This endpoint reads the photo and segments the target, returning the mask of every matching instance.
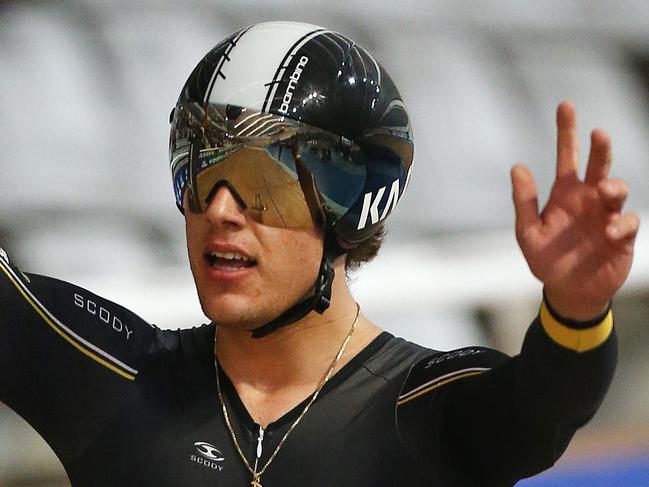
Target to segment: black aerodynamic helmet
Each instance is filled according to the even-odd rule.
[[[180,210],[204,211],[219,185],[226,184],[243,208],[258,222],[279,227],[306,227],[315,223],[326,231],[323,265],[342,252],[336,244],[336,237],[353,244],[362,242],[376,233],[399,200],[408,183],[413,161],[414,148],[408,113],[397,89],[390,77],[370,53],[350,39],[336,32],[314,25],[292,22],[266,22],[245,28],[229,36],[210,51],[199,63],[189,77],[171,114],[170,159],[176,202]],[[326,303],[311,307],[323,312],[328,304],[328,297]]]

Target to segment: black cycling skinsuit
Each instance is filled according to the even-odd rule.
[[[507,486],[548,467],[561,455],[575,431],[594,414],[611,380],[616,359],[616,341],[610,314],[591,324],[563,323],[543,304],[540,315],[530,326],[520,355],[511,358],[491,349],[472,347],[446,353],[430,350],[383,333],[332,378],[304,419],[292,433],[260,481],[264,487],[325,486],[345,487],[372,486]],[[21,273],[0,250],[0,399],[22,416],[44,437],[63,463],[73,486],[250,486],[251,477],[234,448],[217,397],[213,351],[214,325],[179,331],[164,331],[150,325],[128,310],[71,284],[41,276]],[[246,411],[224,373],[220,378],[236,435],[250,462],[254,464],[259,430]],[[302,409],[303,403],[266,429],[262,444],[261,466],[267,461],[281,437]]]

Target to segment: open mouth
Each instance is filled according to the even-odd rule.
[[[226,271],[234,271],[255,266],[256,266],[256,261],[249,257],[233,252],[209,252],[206,257],[211,268]]]

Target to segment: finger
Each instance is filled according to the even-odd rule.
[[[586,173],[585,180],[586,184],[597,185],[599,181],[607,178],[611,166],[612,156],[610,138],[606,132],[598,129],[591,132],[591,148]]]
[[[516,215],[516,232],[519,239],[525,234],[526,230],[534,225],[539,221],[538,208],[538,194],[533,175],[529,169],[522,164],[516,164],[511,171],[513,198]]]
[[[629,187],[625,180],[621,179],[607,179],[609,180],[600,181],[598,188],[599,193],[606,207],[607,208],[613,211],[621,211],[622,208],[629,194]]]
[[[640,224],[640,220],[637,214],[632,212],[629,212],[621,216],[607,226],[606,231],[607,235],[610,239],[615,241],[628,240],[633,241],[637,234]]]
[[[565,101],[558,106],[557,113],[557,163],[556,176],[559,178],[568,176],[577,175],[578,165],[578,143],[576,131],[576,117],[574,105],[571,102]]]

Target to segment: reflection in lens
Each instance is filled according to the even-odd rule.
[[[370,185],[376,185],[377,180],[392,181],[403,177],[412,158],[412,145],[410,139],[403,139],[385,130],[364,134],[354,141],[279,115],[258,112],[231,105],[210,104],[206,106],[195,102],[181,102],[174,112],[170,153],[177,203],[181,207],[184,190],[189,189],[190,205],[203,212],[209,204],[215,185],[226,184],[235,192],[241,203],[256,221],[273,226],[301,228],[326,221],[336,222],[346,215],[359,212],[358,205]],[[200,151],[192,151],[192,140],[200,145]],[[368,181],[368,167],[372,167],[372,181]],[[189,158],[195,153],[195,162]]]

